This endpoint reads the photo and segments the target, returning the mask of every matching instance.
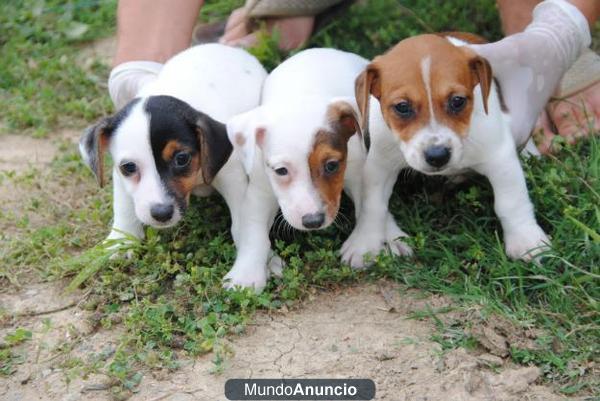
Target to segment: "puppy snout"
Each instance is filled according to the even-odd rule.
[[[302,223],[305,228],[310,229],[315,229],[321,227],[325,220],[325,214],[322,212],[316,212],[318,213],[306,214],[302,217]]]
[[[150,213],[152,217],[156,220],[160,222],[166,222],[172,218],[174,213],[174,204],[155,204],[151,206]]]
[[[447,164],[450,159],[451,155],[451,149],[446,146],[435,145],[427,148],[424,152],[425,161],[430,165],[434,167],[439,168]]]

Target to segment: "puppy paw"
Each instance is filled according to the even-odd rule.
[[[261,266],[257,267],[252,265],[245,265],[241,263],[236,263],[232,269],[223,277],[223,287],[226,289],[233,289],[237,287],[246,288],[253,288],[256,293],[260,293],[266,285],[268,276],[267,271],[267,266]]]
[[[513,259],[520,259],[526,261],[530,261],[539,262],[539,254],[549,249],[551,243],[549,238],[537,224],[533,224],[520,228],[520,229],[505,235],[505,249],[508,256]]]
[[[380,235],[356,232],[356,229],[343,244],[341,250],[341,257],[343,262],[355,269],[363,269],[369,267],[373,262],[373,258],[379,254],[384,249],[385,239],[383,235]]]
[[[111,233],[103,242],[102,244],[107,253],[111,253],[110,260],[124,259],[128,260],[132,260],[134,257],[134,250],[127,247],[134,243],[134,239],[120,234]]]
[[[397,256],[406,256],[408,257],[413,255],[413,251],[411,247],[399,238],[398,237],[393,239],[388,239],[386,243],[388,246],[391,253]]]
[[[404,232],[403,232],[397,224],[394,219],[390,214],[386,223],[386,243],[388,246],[391,253],[397,256],[412,256],[413,252],[412,248],[401,239],[409,236]]]

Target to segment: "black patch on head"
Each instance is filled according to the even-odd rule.
[[[185,102],[170,96],[150,96],[144,107],[150,118],[150,142],[157,169],[162,181],[169,192],[176,200],[182,211],[186,205],[185,194],[178,193],[173,184],[174,179],[188,177],[196,173],[192,168],[192,163],[185,168],[177,168],[172,160],[164,161],[162,154],[164,149],[169,142],[176,141],[180,146],[190,149],[192,157],[199,154],[200,160],[200,167],[206,183],[210,183],[214,177],[227,161],[232,151],[232,147],[227,137],[225,125],[198,111]]]
[[[88,128],[84,133],[80,139],[80,143],[87,157],[88,165],[96,177],[101,187],[104,183],[103,164],[103,156],[115,130],[130,113],[132,108],[138,103],[140,99],[134,99],[112,116],[103,118],[94,125]]]

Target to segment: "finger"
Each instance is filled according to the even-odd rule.
[[[246,24],[240,24],[233,26],[228,32],[227,30],[221,39],[220,38],[220,43],[231,45],[235,46],[234,42],[235,42],[248,35],[249,33]]]
[[[256,33],[252,33],[245,36],[231,40],[226,43],[227,45],[245,48],[249,48],[255,46],[258,42],[257,34]]]
[[[238,25],[245,23],[247,19],[246,9],[242,7],[232,11],[227,21],[227,22],[225,30],[226,32],[230,30]]]

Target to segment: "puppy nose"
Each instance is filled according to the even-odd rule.
[[[152,217],[156,220],[160,222],[166,222],[172,218],[174,212],[174,208],[173,204],[153,204],[150,211]]]
[[[314,229],[314,228],[318,228],[324,223],[325,219],[325,214],[322,212],[317,212],[319,213],[307,214],[302,217],[302,223],[305,228]]]
[[[432,146],[426,149],[424,153],[425,159],[428,164],[434,167],[439,168],[445,165],[450,160],[451,154],[450,148],[443,146],[435,145],[437,146]]]

